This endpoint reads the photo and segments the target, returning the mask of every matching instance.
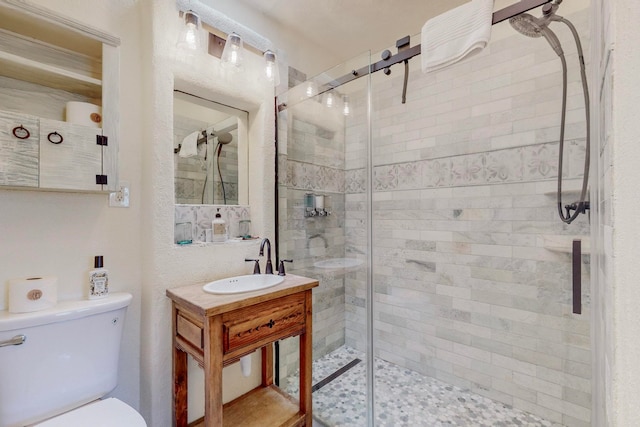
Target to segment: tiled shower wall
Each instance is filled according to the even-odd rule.
[[[591,379],[589,279],[589,256],[583,256],[583,315],[571,314],[571,240],[577,236],[588,242],[589,226],[587,215],[567,226],[558,219],[555,195],[562,78],[559,59],[543,39],[529,39],[503,27],[493,29],[500,34],[481,55],[428,76],[418,72],[419,61],[413,60],[406,105],[401,105],[402,77],[377,75],[373,77],[373,208],[374,346],[376,356],[569,426],[590,426]],[[347,120],[345,249],[357,253],[366,247],[366,230],[362,212],[366,202],[363,140],[365,118],[361,115]],[[573,40],[564,27],[557,29],[570,63],[569,106],[565,154],[565,187],[576,189],[581,184],[585,131],[583,101]],[[365,351],[365,277],[363,271],[346,276],[346,343]],[[568,17],[579,28],[583,44],[588,47],[588,14],[585,10]],[[567,202],[575,201],[576,193],[566,195]]]
[[[313,358],[317,359],[343,345],[345,332],[344,275],[339,271],[316,268],[313,263],[330,258],[343,258],[344,251],[344,128],[328,129],[321,115],[312,119],[298,116],[301,108],[309,108],[309,103],[317,103],[313,98],[280,113],[278,118],[279,146],[279,228],[280,232],[279,247],[280,259],[293,259],[293,264],[286,264],[287,272],[315,278],[320,281],[313,293]],[[280,377],[284,378],[298,369],[298,339],[294,338],[280,342]],[[327,196],[325,204],[332,213],[328,216],[304,218],[304,193],[321,194]]]

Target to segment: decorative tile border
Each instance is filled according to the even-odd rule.
[[[286,163],[286,177],[284,182],[286,186],[296,189],[303,190],[323,191],[341,193],[345,192],[345,172],[344,170],[301,162],[289,160]]]
[[[557,177],[557,165],[559,143],[553,142],[443,158],[375,166],[373,172],[374,191],[404,190],[440,187],[467,186],[545,180]],[[286,164],[286,173],[281,173],[280,183],[295,189],[333,192],[360,193],[365,191],[366,169],[343,170],[280,158],[281,166]],[[576,178],[582,176],[584,160],[584,139],[567,141],[565,149],[566,166],[562,172],[566,178]]]
[[[490,184],[545,180],[557,177],[558,142],[532,145],[444,158],[375,166],[373,171],[374,191],[404,190],[441,187],[486,185]],[[566,165],[562,174],[567,178],[577,178],[582,176],[584,159],[584,140],[573,140],[566,143],[565,152]],[[350,193],[359,193],[365,191],[365,169],[345,170],[345,192]]]
[[[212,221],[215,217],[216,212],[220,209],[221,216],[227,222],[230,237],[238,236],[238,225],[240,220],[245,219],[250,219],[250,210],[249,206],[230,205],[201,205],[175,204],[175,224],[187,222],[191,223],[192,227],[192,233],[194,242],[205,242],[205,229],[211,229]]]

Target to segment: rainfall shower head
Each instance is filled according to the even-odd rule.
[[[562,56],[564,54],[559,40],[553,31],[548,28],[549,20],[537,18],[527,13],[523,13],[514,17],[510,18],[509,22],[514,29],[520,33],[528,37],[537,38],[543,36],[548,42],[557,54],[558,56]]]
[[[222,133],[217,135],[218,142],[223,145],[225,145],[231,143],[233,138],[231,134],[229,133]]]

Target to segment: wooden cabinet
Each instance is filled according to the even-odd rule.
[[[174,426],[182,427],[193,426],[216,427],[221,426],[266,427],[275,426],[312,426],[311,382],[312,330],[312,288],[319,284],[316,280],[288,274],[283,283],[272,288],[249,293],[226,295],[215,295],[204,293],[201,284],[167,290],[167,296],[172,299],[173,341]],[[300,336],[300,398],[298,402],[273,385],[273,357],[272,342],[292,336]],[[262,382],[260,386],[227,404],[222,405],[222,368],[257,350],[262,349]],[[187,423],[187,355],[191,355],[205,371],[205,417],[191,424]]]
[[[102,192],[114,191],[118,186],[119,98],[119,39],[37,5],[14,0],[0,0],[0,186],[29,189]],[[71,101],[98,105],[102,110],[99,126],[67,122],[65,107]]]

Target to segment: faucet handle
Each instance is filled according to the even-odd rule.
[[[293,262],[293,260],[291,259],[282,259],[284,260],[280,260],[280,263],[278,269],[278,275],[280,276],[284,276],[286,275],[285,271],[284,262]]]
[[[253,273],[254,274],[259,274],[261,273],[260,270],[259,260],[257,259],[251,259],[245,258],[245,262],[255,262]]]

